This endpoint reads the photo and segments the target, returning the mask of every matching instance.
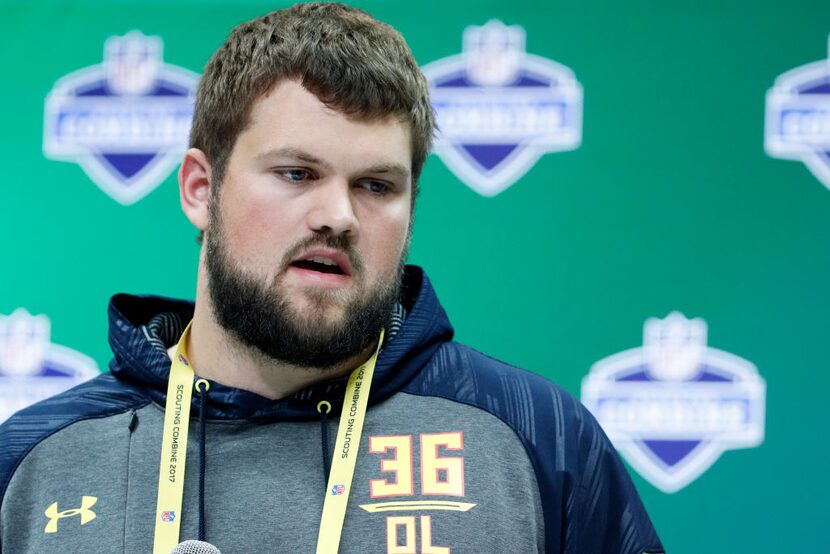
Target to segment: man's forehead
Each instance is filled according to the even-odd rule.
[[[252,123],[252,119],[257,109],[267,104],[279,105],[282,98],[300,96],[313,103],[320,110],[329,116],[340,117],[357,124],[396,127],[401,127],[411,140],[414,136],[410,114],[405,111],[382,111],[377,106],[373,108],[368,105],[350,105],[319,93],[303,85],[301,79],[293,77],[285,77],[277,80],[252,102],[247,114],[246,127]]]
[[[413,135],[409,121],[397,114],[374,117],[361,117],[333,107],[325,103],[295,80],[281,81],[254,102],[250,109],[247,124],[238,136],[234,148],[241,146],[251,155],[263,160],[293,160],[331,166],[346,166],[410,176],[414,146],[412,142]]]

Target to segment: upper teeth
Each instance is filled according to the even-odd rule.
[[[330,266],[334,266],[338,265],[337,263],[328,258],[323,257],[319,256],[313,256],[315,257],[308,258],[304,261],[309,261],[326,265]]]

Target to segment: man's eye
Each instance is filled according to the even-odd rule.
[[[383,195],[391,192],[391,187],[386,183],[378,181],[367,181],[362,184],[365,189],[374,194]]]
[[[277,170],[277,174],[287,180],[291,182],[300,182],[311,179],[312,177],[309,171],[302,169],[292,168],[287,169],[283,169]]]

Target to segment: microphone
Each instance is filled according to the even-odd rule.
[[[220,550],[215,546],[207,542],[195,540],[187,540],[180,543],[172,550],[170,554],[221,554]]]

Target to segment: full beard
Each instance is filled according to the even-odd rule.
[[[237,268],[229,256],[218,210],[212,210],[210,227],[206,237],[205,263],[208,275],[208,287],[214,313],[218,323],[242,344],[255,349],[271,359],[296,366],[323,370],[337,367],[369,348],[377,339],[381,329],[385,327],[400,296],[406,247],[394,275],[374,288],[344,299],[343,291],[322,289],[304,291],[310,305],[304,314],[297,313],[278,282],[284,271],[279,272],[272,283],[265,283]],[[301,242],[291,249],[282,260],[281,268],[287,268],[293,256],[313,245],[337,248],[348,254],[354,268],[353,279],[363,276],[363,267],[359,256],[347,237],[340,235],[320,235]],[[327,305],[332,303],[343,304],[342,315],[337,321],[327,321]]]

